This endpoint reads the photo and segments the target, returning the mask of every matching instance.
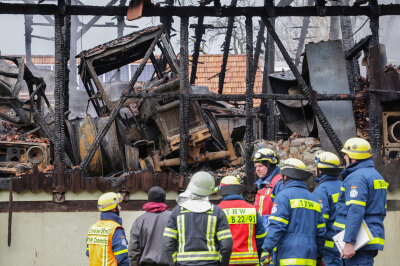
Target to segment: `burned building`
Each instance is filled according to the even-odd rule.
[[[400,5],[378,5],[377,1],[371,1],[365,6],[343,4],[336,6],[326,6],[318,0],[313,6],[289,7],[266,2],[264,6],[236,7],[238,1],[232,1],[231,6],[224,6],[218,1],[203,1],[198,5],[174,6],[173,1],[157,6],[143,6],[142,17],[161,17],[162,25],[143,29],[79,53],[79,70],[87,97],[78,104],[87,107],[87,99],[95,114],[81,119],[69,119],[68,114],[70,104],[69,73],[77,69],[68,68],[68,61],[77,60],[65,52],[71,49],[70,18],[77,15],[117,16],[122,22],[129,9],[125,4],[118,6],[92,6],[79,5],[66,1],[45,1],[40,5],[29,3],[0,3],[0,14],[36,14],[54,17],[55,40],[54,107],[48,102],[43,81],[32,73],[20,58],[2,56],[1,60],[9,61],[0,72],[1,114],[5,134],[0,144],[2,154],[0,188],[7,199],[0,202],[3,217],[8,217],[8,243],[25,249],[18,237],[19,232],[26,232],[19,222],[29,220],[37,226],[44,217],[52,221],[53,230],[66,237],[60,228],[64,225],[57,217],[80,219],[83,224],[96,208],[95,197],[99,191],[117,191],[125,194],[124,208],[133,214],[140,210],[144,199],[142,192],[156,184],[170,190],[169,204],[173,204],[174,193],[184,188],[192,171],[203,166],[213,169],[225,165],[232,166],[244,164],[246,189],[251,192],[254,179],[251,158],[255,139],[262,138],[272,140],[296,134],[320,138],[322,147],[339,151],[344,139],[362,129],[361,135],[370,139],[376,165],[390,184],[389,188],[394,194],[399,182],[399,153],[398,66],[387,66],[383,50],[379,43],[379,16],[400,15]],[[196,68],[198,61],[198,42],[202,37],[202,17],[221,17],[246,16],[246,87],[242,93],[224,94],[223,87],[233,22],[229,21],[219,79],[219,93],[205,93],[195,86]],[[366,15],[370,18],[371,37],[356,43],[349,41],[352,35],[345,25],[342,29],[343,41],[324,42],[307,45],[301,71],[297,68],[273,26],[273,18],[287,16],[341,16],[346,26],[346,16]],[[268,32],[266,52],[274,42],[291,69],[291,75],[273,75],[265,62],[262,93],[254,93],[254,68],[260,58],[262,39],[253,40],[253,17],[261,17],[262,29]],[[99,75],[113,71],[133,61],[139,62],[138,68],[129,82],[114,81],[107,84],[98,80]],[[189,17],[199,17],[194,47],[191,73],[189,69]],[[170,44],[171,17],[180,17],[180,52]],[[154,67],[154,75],[150,80],[138,83],[138,78],[148,60]],[[397,219],[399,201],[395,194],[387,203],[391,221]],[[360,53],[365,56],[367,75],[363,84],[356,66]],[[29,98],[23,100],[19,95],[21,84],[25,84]],[[54,257],[49,261],[59,263],[65,256]],[[254,108],[254,99],[262,100],[260,108]],[[153,53],[156,47],[162,52],[160,58]],[[235,102],[241,102],[244,108],[236,108]],[[18,252],[10,248],[10,254],[19,256]],[[43,243],[34,245],[42,252]],[[10,77],[17,82],[9,82]]]

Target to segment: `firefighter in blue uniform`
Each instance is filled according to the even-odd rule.
[[[325,266],[335,265],[339,266],[343,265],[338,249],[332,240],[332,237],[336,234],[336,230],[333,228],[333,224],[336,218],[336,206],[338,199],[341,186],[342,188],[342,182],[338,179],[343,170],[340,166],[340,158],[331,152],[322,151],[316,152],[315,160],[317,168],[316,171],[317,178],[315,180],[318,184],[313,193],[318,199],[321,205],[321,210],[327,226],[327,231],[325,235],[317,240],[319,249],[324,260]]]
[[[275,246],[277,249],[274,261],[274,265],[315,265],[317,257],[317,236],[321,236],[325,234],[326,230],[326,225],[323,219],[320,205],[317,198],[312,193],[308,191],[304,181],[313,174],[307,171],[304,162],[294,158],[290,158],[284,161],[281,171],[284,180],[282,189],[276,197],[274,201],[272,212],[269,218],[270,226],[262,248],[264,251],[262,255],[261,261],[265,264],[270,262],[270,254]]]
[[[361,138],[350,138],[345,143],[342,152],[345,153],[346,167],[341,175],[344,179],[339,198],[340,205],[337,214],[337,218],[334,224],[339,230],[345,229],[345,234],[344,239],[345,245],[341,255],[345,260],[345,265],[361,265],[366,266],[373,265],[373,261],[379,250],[383,250],[384,244],[384,228],[383,221],[386,215],[387,193],[388,184],[376,170],[373,161],[369,158],[372,156],[369,142]],[[354,246],[361,224],[364,219],[373,236],[373,240],[356,252],[354,250]]]

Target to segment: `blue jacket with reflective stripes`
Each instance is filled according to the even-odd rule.
[[[342,183],[338,177],[329,176],[324,174],[319,178],[314,179],[318,184],[313,193],[318,199],[321,204],[321,210],[327,226],[327,231],[323,237],[318,239],[319,249],[328,252],[332,252],[337,251],[337,249],[333,242],[332,237],[336,234],[336,230],[333,227],[336,217],[336,206],[339,196],[341,186],[342,188]]]
[[[126,237],[125,232],[123,228],[117,228],[114,233],[114,234],[112,238],[112,250],[114,254],[117,253],[117,255],[115,255],[118,265],[119,266],[129,266],[128,249],[128,243]],[[116,222],[122,226],[122,218],[118,216],[115,212],[109,211],[106,212],[101,212],[100,216],[101,214],[100,220],[111,220]],[[89,251],[87,250],[85,255],[89,256]]]
[[[280,167],[278,166],[276,166],[273,171],[266,176],[262,178],[260,178],[253,184],[256,184],[257,188],[257,190],[263,189],[266,185],[269,185],[273,177],[280,173]]]
[[[314,263],[317,257],[317,236],[321,236],[325,234],[326,230],[326,226],[321,213],[321,207],[315,195],[308,191],[305,182],[297,180],[288,180],[283,186],[281,190],[274,200],[274,204],[271,215],[269,218],[270,226],[262,248],[271,253],[274,247],[277,247],[276,260],[277,265],[310,265]]]
[[[339,198],[338,210],[336,224],[335,228],[339,231],[344,229],[339,227],[345,226],[345,235],[344,242],[351,243],[355,243],[362,221],[365,220],[374,238],[374,239],[360,250],[383,250],[384,242],[384,228],[383,221],[386,215],[387,193],[388,184],[374,167],[374,162],[370,159],[366,159],[349,165],[342,173],[344,179]]]

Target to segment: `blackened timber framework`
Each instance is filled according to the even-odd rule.
[[[168,6],[152,6],[144,7],[142,17],[168,17],[177,16],[181,18],[181,31],[180,35],[181,55],[179,72],[181,89],[179,94],[172,95],[128,94],[121,98],[121,104],[128,97],[178,97],[180,101],[180,158],[181,164],[180,173],[183,177],[188,175],[188,153],[188,121],[187,117],[188,107],[191,100],[205,99],[236,100],[246,102],[246,170],[247,176],[246,185],[250,191],[254,175],[250,159],[253,149],[253,135],[251,119],[253,112],[253,99],[267,99],[271,100],[284,99],[308,99],[312,103],[312,107],[335,147],[338,151],[341,144],[334,131],[319,108],[317,101],[324,100],[348,100],[361,99],[364,95],[318,95],[307,86],[298,71],[285,49],[268,18],[295,16],[368,16],[371,20],[371,26],[372,36],[370,45],[375,46],[379,43],[379,16],[400,15],[400,4],[384,5],[378,5],[377,0],[371,0],[369,6],[328,6],[320,5],[318,0],[315,6],[296,7],[282,6],[274,6],[271,1],[265,1],[265,6],[252,7],[220,6],[216,0],[214,7],[204,6],[173,6],[170,0]],[[246,95],[190,95],[188,91],[189,85],[188,34],[188,22],[190,17],[225,17],[246,16]],[[56,102],[56,130],[55,157],[58,171],[56,192],[62,192],[64,181],[63,171],[65,163],[62,152],[64,127],[62,121],[64,117],[65,105],[68,101],[65,87],[67,54],[60,51],[68,47],[70,27],[68,16],[77,15],[112,16],[125,16],[128,10],[127,6],[98,6],[72,5],[66,0],[58,0],[57,4],[26,4],[0,3],[0,14],[54,15],[55,26],[56,78],[55,98]],[[269,33],[280,49],[306,95],[283,95],[263,94],[255,95],[253,90],[254,84],[254,77],[253,38],[252,17],[261,17]],[[376,94],[379,90],[377,81],[369,93],[370,125],[373,150],[376,155],[380,150],[380,133],[377,107],[379,99]],[[91,147],[95,150],[107,130],[105,126],[96,138],[95,144]],[[119,108],[115,108],[109,118],[107,125],[111,125]],[[131,81],[129,86],[131,90],[140,72],[137,71]],[[90,162],[91,158],[87,156],[81,165],[81,169]],[[229,52],[229,46],[224,48]],[[221,74],[225,72],[221,70]]]

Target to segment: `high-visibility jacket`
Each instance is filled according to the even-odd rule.
[[[339,253],[336,246],[331,238],[336,234],[336,230],[333,227],[337,212],[336,207],[338,201],[340,189],[343,183],[336,177],[326,175],[322,175],[320,178],[314,179],[319,183],[313,192],[313,193],[318,199],[318,200],[321,205],[321,210],[326,223],[327,230],[324,236],[318,239],[318,245],[324,256],[328,253],[333,254],[339,257]]]
[[[276,197],[274,201],[274,205],[271,214],[269,218],[270,226],[262,248],[271,253],[276,246],[276,257],[274,260],[274,265],[316,265],[317,253],[317,247],[316,238],[325,234],[326,230],[326,226],[321,213],[321,206],[315,196],[307,190],[305,182],[297,180],[290,180],[283,185],[282,189]]]
[[[259,189],[256,195],[255,200],[255,204],[254,204],[257,210],[260,214],[261,216],[270,215],[273,203],[271,199],[271,194],[274,187],[276,183],[282,179],[280,172],[280,168],[277,166],[264,180],[262,179],[257,180],[256,183],[258,187],[264,187],[260,189]]]
[[[220,256],[225,257],[228,262],[232,247],[232,237],[227,219],[222,209],[212,203],[210,211],[201,213],[193,212],[178,205],[173,209],[163,235],[168,246],[172,240],[173,243],[173,250],[167,247],[168,251],[172,254],[173,260],[179,265],[219,265],[220,261]],[[229,243],[229,247],[224,247],[224,241],[228,239],[225,243]]]
[[[362,222],[364,219],[372,234],[373,240],[359,250],[383,250],[385,237],[383,221],[386,215],[387,193],[388,184],[374,167],[373,160],[367,159],[352,164],[345,168],[342,174],[344,179],[339,196],[338,205],[338,211],[336,220],[334,226],[338,232],[345,229],[344,242],[351,243],[355,243]]]
[[[101,212],[101,220],[92,225],[89,230],[87,240],[87,254],[89,257],[89,266],[112,266],[129,265],[127,243],[123,227],[121,225],[122,221],[120,217],[112,212]]]
[[[259,261],[258,251],[261,251],[262,244],[266,235],[266,232],[261,219],[254,206],[246,202],[242,196],[237,194],[233,194],[224,196],[221,202],[218,206],[226,213],[233,239],[233,247],[229,265],[258,265]]]

